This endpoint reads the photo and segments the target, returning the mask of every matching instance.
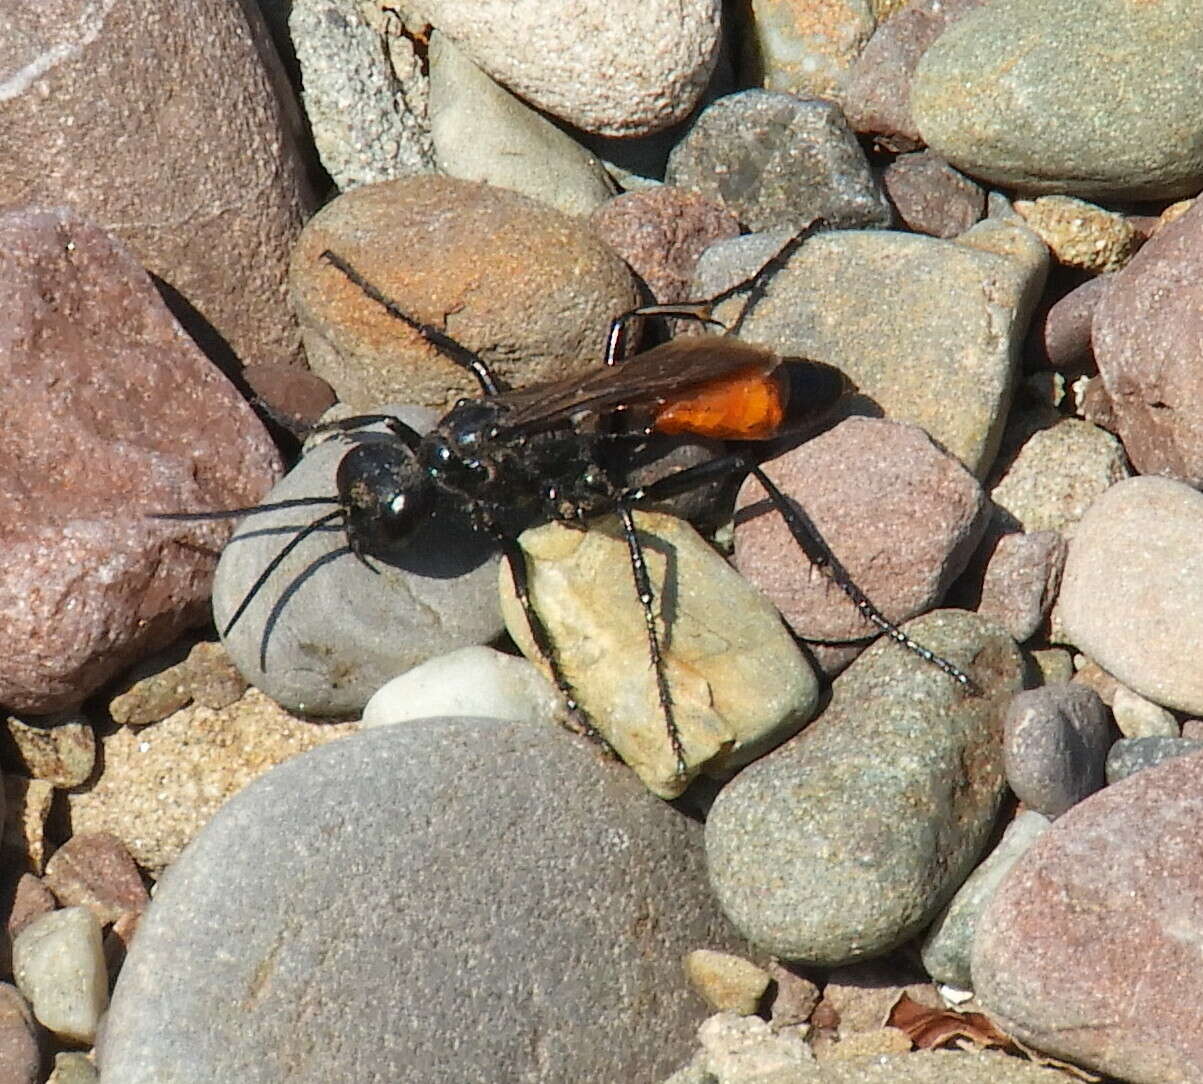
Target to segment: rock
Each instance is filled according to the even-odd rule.
[[[715,1011],[750,1016],[755,1014],[771,982],[770,974],[743,957],[707,949],[697,949],[687,954],[684,960],[685,975],[690,983]]]
[[[587,215],[614,195],[614,186],[600,161],[553,123],[492,80],[442,33],[433,32],[428,48],[430,127],[438,170],[445,175],[471,181],[477,181],[518,192],[569,215]]]
[[[656,303],[671,303],[693,300],[689,287],[698,259],[707,246],[718,240],[738,236],[739,226],[736,217],[715,202],[694,191],[663,185],[657,188],[624,193],[600,207],[590,219],[590,225],[626,262],[649,288]]]
[[[717,61],[721,8],[717,0],[643,0],[615,3],[592,0],[579,4],[567,20],[559,6],[528,2],[515,7],[511,0],[483,0],[466,9],[456,0],[423,0],[422,14],[498,82],[539,109],[584,130],[607,135],[630,137],[656,132],[686,118],[697,102]]]
[[[74,213],[116,236],[178,302],[179,318],[204,347],[250,359],[298,360],[296,327],[285,301],[287,254],[313,201],[299,148],[303,124],[255,8],[207,0],[185,8],[149,0],[113,0],[101,19],[51,18],[36,5],[12,6],[5,35],[10,47],[5,69],[12,74],[0,106],[0,144],[22,149],[0,161],[0,208],[22,204],[74,208]],[[30,413],[43,427],[38,436],[62,455],[67,449]],[[112,299],[126,320],[130,299]],[[137,403],[151,403],[150,395],[138,392]],[[16,311],[6,298],[4,312]]]
[[[788,1028],[778,1031],[756,1016],[741,1016],[731,1012],[720,1012],[707,1019],[697,1030],[701,1048],[687,1067],[670,1077],[664,1084],[705,1084],[760,1080],[789,1082],[809,1080],[814,1064],[814,1057],[800,1028]]]
[[[922,1005],[934,1008],[943,1007],[940,997],[935,988],[914,964],[902,965],[892,959],[861,961],[832,969],[824,988],[822,1010],[818,1015],[835,1021],[839,1046],[856,1037],[875,1034],[886,1025],[896,1004],[903,994]]]
[[[91,774],[95,758],[95,734],[87,717],[77,710],[23,720],[15,716],[5,718],[9,741],[4,742],[6,754],[11,751],[11,759],[32,777],[64,789],[82,784]]]
[[[1104,785],[1104,764],[1108,750],[1118,735],[1104,704],[1095,691],[1081,684],[1065,683],[1032,689],[1019,693],[1007,708],[1004,725],[1004,756],[1007,781],[1024,805],[1054,819]]]
[[[1006,877],[979,922],[971,966],[978,999],[1004,1030],[1037,1049],[1113,1077],[1142,1082],[1198,1079],[1203,1069],[1203,1036],[1194,1026],[1203,989],[1195,947],[1201,935],[1198,901],[1203,885],[1195,828],[1203,814],[1203,755],[1193,754],[1149,768],[1099,792],[1069,811],[1044,833]]]
[[[1203,751],[1203,740],[1194,740],[1172,736],[1151,736],[1119,739],[1111,748],[1106,761],[1106,776],[1108,784],[1114,784],[1138,771],[1157,765],[1172,758]]]
[[[1091,325],[1099,302],[1112,281],[1110,276],[1100,275],[1087,280],[1048,304],[1047,300],[1039,306],[1033,319],[1026,343],[1025,356],[1031,364],[1045,365],[1055,369],[1069,370],[1093,360],[1091,341]]]
[[[984,572],[978,612],[1002,625],[1021,644],[1031,638],[1045,621],[1057,596],[1067,550],[1065,542],[1057,531],[1039,531],[1030,533],[1010,533],[1002,536],[991,554]]]
[[[796,231],[820,216],[834,229],[890,225],[891,210],[872,175],[865,155],[834,103],[753,89],[726,96],[706,108],[670,155],[666,177],[668,183],[695,190],[725,207],[753,232],[789,225]]]
[[[1111,405],[1116,428],[1138,473],[1174,476],[1198,488],[1203,482],[1203,432],[1198,423],[1197,404],[1203,394],[1203,349],[1199,343],[1203,329],[1195,292],[1203,266],[1199,251],[1203,245],[1203,201],[1157,233],[1122,271],[1113,276],[1105,296],[1099,302],[1093,323],[1094,352]]]
[[[101,926],[110,925],[126,912],[142,912],[150,900],[136,865],[120,839],[110,833],[77,832],[54,853],[47,863],[44,881],[64,907],[83,906],[92,911]]]
[[[1116,685],[1111,705],[1117,726],[1125,737],[1130,738],[1157,736],[1178,737],[1180,733],[1178,722],[1170,712],[1122,685]]]
[[[54,1068],[46,1084],[97,1084],[99,1077],[97,1070],[86,1054],[75,1052],[55,1053]]]
[[[241,673],[280,704],[303,714],[330,717],[359,715],[370,696],[387,680],[437,654],[494,639],[503,629],[496,593],[497,561],[492,542],[447,504],[437,507],[412,535],[367,556],[368,566],[349,551],[344,528],[335,524],[307,535],[250,597],[263,573],[304,528],[333,509],[337,466],[356,441],[335,436],[316,445],[267,497],[267,502],[322,498],[321,505],[258,512],[243,520],[221,556],[213,589],[214,617],[225,646]],[[425,430],[432,415],[403,408],[397,413]],[[383,439],[379,428],[355,439],[359,442]],[[249,596],[251,600],[231,629],[230,623]]]
[[[876,143],[891,151],[910,151],[922,146],[923,139],[911,115],[910,88],[915,68],[923,54],[951,23],[982,4],[984,0],[911,0],[904,8],[886,20],[879,19],[877,29],[853,65],[840,99],[850,124],[857,133],[873,136]]]
[[[1042,196],[1034,201],[1018,200],[1014,205],[1016,211],[1049,247],[1054,257],[1063,265],[1096,273],[1117,271],[1128,263],[1144,239],[1123,215],[1068,196]]]
[[[1109,488],[1131,474],[1122,445],[1110,434],[1090,422],[1049,413],[1038,418],[1021,417],[1013,419],[1004,438],[1003,449],[987,483],[992,501],[1010,517],[1010,521],[1027,532],[1056,531],[1071,539],[1088,508]]]
[[[987,695],[969,697],[946,675],[892,643],[876,643],[834,683],[831,702],[821,718],[787,745],[746,769],[720,792],[706,824],[709,878],[724,910],[745,936],[762,948],[784,958],[828,966],[883,954],[922,930],[966,876],[988,838],[1004,790],[999,712],[1021,681],[1021,661],[1012,641],[1000,630],[969,613],[939,611],[906,624],[907,634],[969,671]]]
[[[45,780],[29,779],[22,776],[7,774],[3,780],[6,810],[3,817],[4,831],[3,835],[4,845],[16,854],[33,872],[40,873],[43,869],[47,854],[46,845],[46,824],[54,797],[54,786]]]
[[[305,1078],[440,1082],[495,1078],[498,1071],[534,1082],[655,1080],[685,1057],[702,1005],[678,978],[681,955],[700,945],[735,951],[737,943],[706,897],[698,826],[649,794],[621,767],[602,762],[591,746],[554,728],[476,719],[439,719],[365,732],[285,764],[228,804],[161,883],[120,976],[98,1052],[103,1076],[116,1082],[160,1081],[181,1074],[198,1083],[242,1079],[247,1065],[274,1079],[287,1079],[302,1058]]]
[[[942,238],[952,238],[966,231],[984,216],[987,198],[981,187],[930,152],[920,152],[901,156],[887,166],[882,175],[883,187],[902,223],[911,231]]]
[[[555,688],[528,660],[507,655],[485,646],[469,646],[432,658],[391,680],[375,692],[364,708],[362,724],[366,728],[437,716],[476,716],[508,721],[551,722],[562,721],[564,706]]]
[[[91,788],[68,794],[72,827],[78,833],[109,832],[121,840],[139,866],[155,876],[171,863],[224,802],[268,769],[298,753],[353,732],[358,724],[318,724],[295,719],[253,689],[239,703],[218,711],[194,705],[145,730],[120,729],[102,739],[103,770]]]
[[[27,999],[38,1022],[60,1038],[69,1042],[89,1044],[94,1041],[100,1017],[108,1005],[108,982],[102,954],[100,925],[87,907],[69,907],[43,916],[26,927],[13,941],[13,964],[16,984]]]
[[[970,557],[986,523],[981,487],[957,460],[938,449],[920,428],[882,420],[854,417],[765,464],[765,472],[805,513],[856,584],[890,620],[901,622],[936,605]],[[735,559],[742,574],[767,595],[796,633],[805,640],[825,643],[870,638],[879,631],[863,618],[853,602],[815,569],[754,477],[743,484],[738,498]],[[848,658],[827,658],[820,645],[817,654],[824,666],[838,669]]]
[[[783,741],[813,716],[818,700],[818,680],[770,604],[715,552],[687,523],[659,513],[641,512],[636,515],[653,595],[659,639],[686,771],[681,775],[668,735],[650,658],[647,634],[622,528],[615,517],[594,521],[586,531],[555,523],[525,531],[519,540],[526,557],[531,599],[555,646],[558,659],[581,704],[602,735],[656,795],[675,798],[699,770],[720,775],[742,765]],[[502,567],[502,610],[511,636],[527,656],[545,669],[533,643],[525,616],[514,595],[507,566]]]
[[[40,1072],[42,1060],[36,1028],[29,1006],[16,988],[9,983],[0,983],[0,1078],[7,1084],[39,1084],[42,1078]]]
[[[303,77],[301,81],[305,112],[322,165],[341,190],[416,174],[433,173],[434,155],[427,114],[429,87],[414,34],[421,29],[418,17],[407,17],[394,7],[374,14],[370,9],[333,0],[293,0],[285,17]]]
[[[851,68],[874,30],[875,22],[869,0],[752,0],[739,29],[745,55],[743,65],[751,80],[772,91],[785,92],[804,98],[837,99]]]
[[[1046,257],[1043,244],[1017,220],[986,220],[953,242],[909,234],[845,230],[820,234],[809,239],[775,276],[767,296],[748,314],[739,338],[766,345],[784,356],[819,358],[844,370],[871,412],[920,425],[981,478],[998,448],[1027,319],[1043,283]]]
[[[1020,812],[1008,826],[1000,842],[972,873],[925,935],[922,946],[922,959],[925,970],[937,981],[963,989],[972,989],[971,954],[979,918],[1008,872],[1052,822],[1040,813],[1030,809]]]
[[[278,416],[284,417],[303,429],[313,425],[335,402],[337,397],[329,384],[314,373],[281,364],[261,363],[245,366],[242,376],[252,394]]]
[[[8,254],[0,278],[5,330],[0,336],[0,381],[9,391],[7,422],[0,430],[0,506],[5,526],[0,592],[7,617],[0,632],[0,702],[16,713],[40,714],[72,708],[130,662],[203,620],[214,551],[228,533],[219,523],[188,527],[149,519],[152,513],[246,504],[265,492],[279,468],[277,453],[250,409],[220,372],[184,336],[143,270],[120,244],[66,210],[23,209],[0,214],[0,248]]]
[[[1182,4],[1116,5],[1089,0],[1005,0],[986,4],[954,23],[924,54],[915,71],[910,98],[912,113],[925,142],[959,169],[1000,186],[1114,200],[1160,199],[1196,193],[1203,178],[1203,151],[1180,134],[1199,130],[1203,117],[1195,86],[1199,30]],[[1159,63],[1148,65],[1148,47],[1156,41]]]
[[[1030,649],[1028,656],[1040,678],[1039,684],[1052,684],[1058,682],[1068,682],[1074,677],[1073,660],[1069,652],[1063,648]]]
[[[1197,665],[1198,645],[1203,642],[1203,574],[1197,565],[1203,559],[1198,542],[1203,530],[1203,495],[1183,483],[1155,477],[1137,477],[1114,485],[1092,504],[1071,541],[1057,612],[1069,640],[1130,689],[1158,704],[1190,713],[1203,712],[1203,673]]]
[[[8,912],[5,930],[10,939],[15,936],[28,924],[42,915],[54,910],[57,905],[54,897],[42,879],[29,873],[21,873],[12,889],[11,906]]]
[[[786,964],[772,959],[766,969],[773,983],[770,991],[771,1001],[771,1023],[776,1030],[808,1021],[821,997],[821,992],[816,984]]]
[[[366,279],[410,315],[429,322],[481,356],[510,387],[568,376],[600,364],[611,319],[639,303],[630,274],[617,256],[578,221],[510,191],[448,178],[419,177],[357,188],[331,202],[309,221],[293,255],[291,289],[311,366],[336,388],[342,401],[359,410],[374,410],[387,401],[418,403],[446,411],[460,398],[478,395],[481,388],[469,372],[440,353],[319,256],[327,248],[351,263]]]

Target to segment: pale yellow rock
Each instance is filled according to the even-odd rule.
[[[683,962],[686,976],[691,985],[715,1011],[727,1011],[746,1016],[756,1013],[771,980],[770,975],[752,962],[733,954],[706,949],[699,949],[687,954]]]
[[[1014,209],[1045,242],[1062,265],[1094,272],[1117,271],[1127,264],[1143,242],[1143,237],[1124,216],[1079,199],[1060,195],[1051,195],[1032,200],[1016,200]]]

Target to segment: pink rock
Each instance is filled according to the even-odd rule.
[[[930,151],[900,156],[886,168],[882,176],[882,182],[888,196],[904,225],[912,231],[943,238],[955,237],[969,228],[983,217],[986,209],[986,195],[981,187]]]
[[[1001,623],[1018,643],[1022,643],[1034,635],[1048,614],[1056,598],[1066,557],[1066,544],[1058,531],[1037,531],[1028,533],[1019,532],[1003,535],[991,555],[985,570],[978,612]]]
[[[1203,200],[1157,232],[1123,270],[1115,274],[1096,311],[1092,331],[1094,352],[1114,413],[1118,432],[1137,472],[1174,477],[1196,487],[1203,485],[1203,420],[1198,407],[1203,398],[1203,313],[1198,300],[1198,283],[1203,274]]]
[[[965,565],[985,526],[981,486],[957,460],[938,448],[918,426],[856,416],[765,465],[766,473],[802,508],[860,588],[891,619],[899,623],[935,605]],[[771,512],[759,483],[750,478],[741,489],[736,518],[736,562],[741,572],[769,597],[796,632],[808,640],[844,640],[874,636],[875,632],[844,594],[813,569],[779,516]]]
[[[1042,835],[1009,873],[979,922],[971,969],[978,999],[1005,1030],[1038,1049],[1137,1084],[1203,1080],[1203,1034],[1199,1014],[1203,996],[1203,970],[1199,966],[1199,946],[1203,941],[1203,854],[1197,831],[1203,816],[1203,753],[1173,759],[1135,774],[1077,804]]]
[[[65,210],[25,210],[0,215],[0,381],[6,389],[6,418],[0,430],[0,609],[0,701],[16,712],[44,713],[75,705],[129,662],[205,619],[212,568],[230,525],[155,522],[150,513],[244,506],[260,499],[280,470],[276,451],[249,407],[174,321],[145,273],[118,242]]]
[[[47,863],[44,881],[63,906],[87,906],[102,925],[112,923],[125,912],[142,912],[150,900],[136,865],[125,846],[117,836],[107,832],[77,833],[59,848]]]

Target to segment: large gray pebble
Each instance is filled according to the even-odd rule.
[[[1118,734],[1102,700],[1094,690],[1082,684],[1064,683],[1023,691],[1009,704],[1004,721],[1004,749],[1007,780],[1015,794],[1029,807],[1054,819],[1103,785],[1106,752]]]
[[[893,420],[917,423],[981,478],[998,448],[1027,321],[1044,281],[1047,264],[1046,247],[1015,217],[980,222],[955,241],[884,231],[844,230],[820,234],[807,241],[773,278],[769,292],[747,317],[739,338],[769,346],[783,355],[815,358],[841,367],[864,397]]]
[[[927,924],[968,873],[989,835],[1004,790],[998,714],[1021,680],[1022,661],[1012,640],[989,622],[961,611],[937,611],[904,626],[912,637],[968,670],[986,693],[971,697],[950,677],[896,645],[880,642],[869,649],[834,683],[831,703],[821,717],[798,737],[745,770],[719,794],[707,822],[706,843],[711,882],[726,913],[750,940],[776,955],[827,967],[889,952]]]
[[[503,630],[495,587],[498,561],[488,541],[449,512],[437,512],[407,541],[381,559],[369,557],[373,572],[348,551],[344,530],[335,523],[308,536],[272,574],[223,642],[237,666],[247,679],[290,710],[321,716],[355,715],[385,681],[433,656],[470,644],[487,643]],[[257,513],[244,520],[221,556],[214,584],[214,614],[219,631],[224,629],[266,566],[305,526],[335,507],[331,504]],[[331,497],[336,491],[333,473],[352,443],[336,436],[314,447],[266,499],[270,502],[309,496]],[[414,425],[430,420],[430,411],[405,414]]]
[[[421,10],[431,24],[457,43],[484,71],[532,105],[591,133],[629,137],[653,133],[687,117],[701,96],[718,57],[721,12],[719,0],[579,0],[568,10],[556,0],[479,0],[467,6],[459,0],[422,0]]]
[[[893,218],[890,206],[870,170],[867,159],[836,104],[819,100],[802,100],[788,94],[752,89],[724,97],[707,107],[669,157],[666,179],[669,183],[696,190],[726,207],[751,230],[766,230],[787,224],[799,229],[818,216],[841,228],[888,226]]]
[[[1199,664],[1203,625],[1203,495],[1182,482],[1142,475],[1113,485],[1088,509],[1071,541],[1057,611],[1068,640],[1125,685],[1158,704],[1195,714],[1203,713],[1203,668]]]
[[[685,1059],[705,1007],[681,979],[681,957],[694,947],[735,948],[737,943],[707,897],[697,825],[649,795],[621,766],[604,763],[592,747],[556,728],[476,719],[440,719],[367,731],[294,759],[259,780],[228,803],[161,882],[119,979],[99,1052],[105,1084],[147,1084],[176,1079],[198,1084],[339,1084],[521,1080],[533,1083],[654,1080]]]
[[[1203,44],[1194,0],[1159,3],[1116,3],[1111,0],[997,0],[963,16],[924,53],[911,86],[910,107],[923,137],[931,148],[968,173],[1008,187],[1119,199],[1154,199],[1194,194],[1203,182],[1203,100],[1198,93],[1198,56]]]
[[[936,981],[964,989],[971,988],[971,953],[978,918],[1004,876],[1040,834],[1050,826],[1051,820],[1034,810],[1023,810],[1008,826],[1000,842],[964,883],[925,936],[921,952],[924,968]]]

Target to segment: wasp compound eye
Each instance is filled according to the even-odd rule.
[[[336,481],[341,503],[347,516],[347,535],[353,550],[360,555],[384,549],[406,540],[429,515],[434,497],[433,486],[408,447],[390,441],[370,441],[354,446],[342,459],[337,470]]]

